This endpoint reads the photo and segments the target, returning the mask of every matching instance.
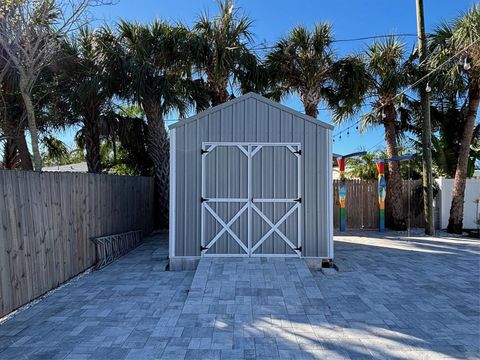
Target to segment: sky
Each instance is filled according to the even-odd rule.
[[[338,40],[389,34],[416,34],[416,15],[415,0],[272,0],[268,1],[256,0],[236,0],[236,6],[240,7],[242,12],[253,20],[253,30],[255,42],[271,45],[296,25],[312,26],[317,22],[327,21],[333,25],[334,36]],[[217,0],[117,0],[114,5],[95,8],[93,12],[96,23],[106,22],[113,25],[121,19],[146,23],[158,18],[191,26],[203,11],[207,11],[211,15],[216,14]],[[334,133],[334,153],[345,154],[360,150],[371,151],[384,146],[383,130],[380,126],[360,134],[353,126],[349,131],[349,136],[344,130],[357,120],[353,119],[350,123],[346,123],[335,128]],[[424,0],[426,32],[430,32],[442,21],[454,18],[477,2],[473,0]],[[334,44],[339,57],[352,53],[360,53],[372,40],[342,41]],[[303,107],[297,95],[284,100],[284,104],[303,113]],[[400,38],[405,42],[407,51],[412,50],[416,43],[416,36],[408,36]],[[328,110],[320,110],[318,119],[331,123],[331,116]],[[73,129],[60,135],[68,145],[72,145]],[[326,108],[325,104],[320,104],[318,108]],[[338,133],[342,132],[340,140]]]

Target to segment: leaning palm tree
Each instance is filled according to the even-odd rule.
[[[144,25],[122,21],[119,26],[119,31],[121,46],[115,49],[123,49],[124,53],[119,56],[122,64],[117,69],[123,69],[123,87],[118,93],[120,97],[140,105],[146,116],[147,124],[148,153],[153,162],[156,185],[159,198],[160,227],[166,228],[168,224],[169,142],[164,120],[166,115],[173,111],[177,112],[182,118],[194,103],[198,109],[203,109],[207,104],[207,97],[203,96],[203,80],[191,78],[191,66],[192,44],[191,33],[183,26],[173,26],[165,22],[155,21],[150,25]],[[105,56],[110,59],[116,56]]]
[[[267,55],[267,65],[274,76],[273,80],[282,93],[298,93],[305,109],[305,113],[316,118],[318,114],[318,103],[328,98],[334,60],[333,51],[331,46],[333,38],[331,25],[325,23],[316,24],[312,32],[302,26],[295,27],[287,36],[276,43],[272,52]]]
[[[193,27],[193,31],[197,38],[198,45],[196,53],[196,62],[197,68],[206,78],[208,91],[213,107],[228,100],[231,95],[228,91],[229,84],[239,83],[250,78],[251,73],[257,69],[258,60],[254,53],[248,49],[248,45],[252,40],[251,26],[253,22],[247,17],[239,14],[239,9],[234,6],[233,0],[218,0],[219,15],[211,18],[205,12]]]
[[[389,158],[398,156],[399,152],[398,140],[401,135],[401,120],[404,115],[407,101],[397,94],[401,93],[408,85],[411,72],[410,62],[405,59],[405,49],[403,44],[392,36],[382,41],[375,41],[361,56],[351,56],[342,60],[335,64],[334,69],[335,95],[329,99],[334,113],[334,120],[338,123],[348,120],[354,115],[358,114],[362,105],[366,104],[370,105],[371,111],[361,116],[361,130],[373,126],[383,126],[385,131],[386,153]],[[389,177],[387,191],[387,205],[390,212],[393,229],[404,229],[406,225],[404,212],[401,205],[402,189],[400,166],[397,161],[390,161],[388,165]]]
[[[433,69],[441,66],[440,71],[435,80],[435,84],[445,91],[461,97],[465,96],[466,119],[459,149],[452,192],[452,200],[448,227],[448,231],[454,233],[462,233],[463,219],[464,197],[470,150],[480,99],[480,5],[476,4],[462,16],[454,20],[452,24],[445,23],[438,27],[431,38],[432,55],[429,62]]]

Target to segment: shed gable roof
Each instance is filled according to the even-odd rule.
[[[172,129],[183,126],[187,124],[195,121],[209,114],[222,109],[233,105],[233,104],[253,98],[257,100],[265,103],[278,109],[292,114],[297,117],[299,117],[316,125],[331,130],[335,127],[332,125],[290,108],[275,101],[271,100],[256,93],[251,92],[224,103],[208,109],[195,115],[191,117],[177,122],[169,126],[169,129]]]

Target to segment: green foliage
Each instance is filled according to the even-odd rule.
[[[469,85],[472,81],[478,82],[480,77],[480,4],[475,4],[472,8],[460,16],[449,22],[444,22],[437,27],[429,39],[429,44],[431,55],[429,58],[428,64],[432,69],[439,68],[432,80],[433,89],[437,94],[454,96],[462,96],[468,91]]]
[[[362,106],[370,104],[371,110],[361,115],[361,131],[371,126],[383,125],[388,109],[394,107],[394,119],[397,123],[397,129],[400,135],[403,129],[401,125],[405,123],[410,117],[409,100],[404,96],[398,96],[413,80],[414,69],[411,58],[406,58],[405,45],[393,36],[379,41],[374,41],[362,54],[349,56],[336,63],[334,67],[334,82],[333,93],[329,103],[333,111],[334,122],[341,123],[360,113]]]
[[[44,162],[50,164],[56,164],[61,162],[68,158],[68,150],[66,146],[63,142],[56,138],[52,136],[45,136],[42,140],[42,144],[45,150],[45,152],[43,155]]]
[[[471,139],[464,139],[464,130],[467,124],[468,110],[471,99],[480,95],[480,5],[477,4],[460,16],[449,22],[444,22],[440,24],[429,38],[429,46],[431,54],[428,60],[428,66],[432,69],[437,69],[431,80],[432,88],[432,125],[434,132],[432,140],[432,152],[434,164],[439,174],[443,176],[455,177],[461,144],[468,140],[471,144],[467,168],[467,178],[473,175],[475,164],[479,159],[478,147],[480,134],[480,125],[476,125]],[[416,129],[415,133],[419,133],[421,129]]]
[[[276,43],[273,50],[267,55],[266,62],[272,76],[272,81],[278,89],[280,94],[298,93],[305,107],[308,114],[316,117],[318,103],[322,100],[326,100],[331,94],[332,67],[334,63],[334,53],[332,47],[333,36],[331,24],[326,23],[317,23],[312,31],[303,26],[298,26],[292,29],[288,35]]]
[[[227,100],[234,93],[229,94],[227,89],[229,85],[237,85],[244,92],[258,89],[265,83],[264,68],[260,65],[257,57],[248,47],[254,37],[251,31],[252,21],[246,16],[239,13],[239,8],[235,7],[233,0],[218,0],[218,15],[210,17],[208,13],[203,13],[193,27],[196,45],[194,49],[193,62],[200,75],[206,77],[207,89],[213,105],[217,105]]]
[[[155,100],[162,115],[166,115],[171,111],[177,111],[181,117],[185,116],[194,103],[199,110],[208,107],[208,99],[205,94],[202,80],[192,78],[191,60],[195,43],[192,39],[192,34],[188,29],[181,25],[174,26],[167,23],[156,20],[150,25],[144,25],[125,21],[121,21],[118,28],[119,34],[119,45],[114,46],[122,51],[117,58],[121,63],[122,71],[119,75],[123,77],[123,85],[119,93],[122,98],[144,105],[146,101]]]

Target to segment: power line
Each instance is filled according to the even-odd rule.
[[[383,143],[384,141],[384,139],[381,140],[377,143],[365,151],[369,152],[375,148],[379,145]]]
[[[332,40],[332,43],[343,42],[350,42],[366,40],[377,39],[381,38],[398,37],[418,37],[418,35],[413,33],[400,33],[398,34],[390,34],[369,36],[352,38],[340,39],[336,39]],[[251,48],[251,50],[267,50],[274,49],[276,45],[256,45]]]

